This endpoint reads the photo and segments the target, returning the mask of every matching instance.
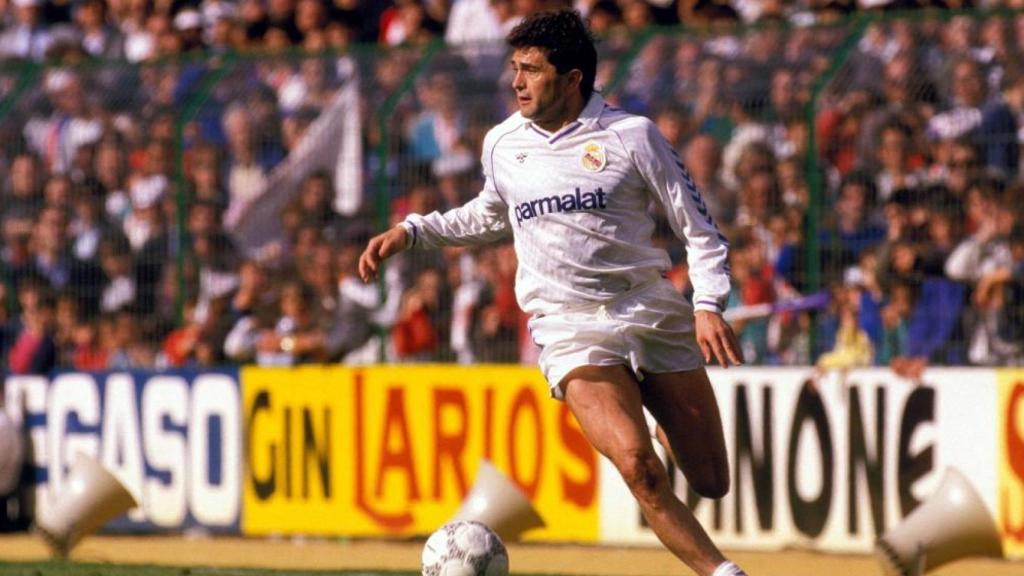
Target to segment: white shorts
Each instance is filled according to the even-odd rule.
[[[562,312],[535,317],[530,320],[529,327],[534,342],[542,348],[539,364],[554,398],[563,399],[562,381],[572,369],[588,365],[606,366],[626,364],[641,381],[644,373],[659,373],[694,370],[705,365],[695,338],[693,308],[667,280],[660,279],[637,287],[606,302],[569,307]]]

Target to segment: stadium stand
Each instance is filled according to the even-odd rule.
[[[390,266],[380,288],[356,281],[353,263],[365,238],[407,214],[457,206],[480,189],[479,152],[486,129],[514,110],[500,39],[522,15],[560,2],[496,0],[400,0],[392,3],[351,0],[76,1],[11,0],[0,5],[0,226],[0,367],[11,373],[162,367],[380,361],[533,362],[536,354],[511,291],[516,261],[508,246],[403,255]],[[762,365],[887,366],[911,376],[927,365],[1018,365],[1024,360],[1024,229],[1020,161],[1024,99],[1024,17],[1018,2],[984,2],[967,11],[957,2],[870,2],[870,10],[851,0],[797,2],[588,0],[577,2],[602,40],[597,84],[618,107],[651,116],[685,161],[732,245],[735,320],[749,361]],[[669,277],[686,294],[685,251],[656,213],[651,213],[675,265]]]

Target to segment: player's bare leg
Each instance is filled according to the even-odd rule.
[[[701,496],[719,499],[728,492],[730,482],[727,457],[719,409],[706,372],[702,367],[693,371],[666,373],[645,373],[640,388],[644,405],[659,424],[658,439],[669,451],[676,465],[683,473],[691,487]]]
[[[654,532],[670,551],[701,576],[711,576],[726,560],[689,510],[672,492],[664,466],[655,453],[642,411],[642,398],[639,384],[625,366],[588,366],[575,369],[563,380],[566,401],[591,444],[615,465],[639,504],[641,511]]]

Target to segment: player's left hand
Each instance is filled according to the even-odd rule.
[[[697,342],[701,349],[706,364],[711,364],[713,358],[722,366],[727,368],[731,365],[739,366],[744,362],[742,350],[730,325],[717,313],[698,309],[695,313],[696,325],[696,336]]]

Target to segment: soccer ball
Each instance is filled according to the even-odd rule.
[[[484,524],[474,521],[457,521],[446,524],[436,531],[428,538],[422,554],[422,576],[508,576],[508,557],[506,549],[498,535]]]

